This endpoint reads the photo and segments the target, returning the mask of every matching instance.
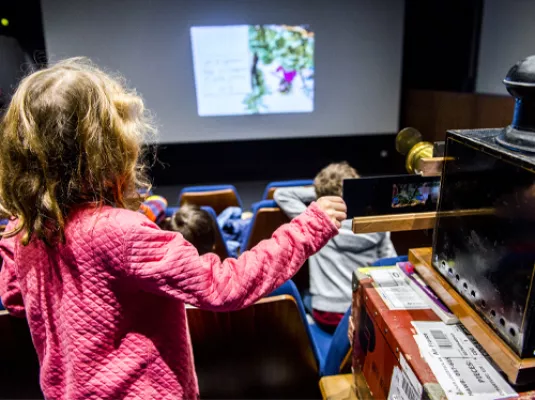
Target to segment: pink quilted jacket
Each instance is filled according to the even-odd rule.
[[[71,213],[66,229],[66,243],[55,248],[48,248],[37,240],[24,247],[16,237],[0,241],[0,253],[4,261],[0,276],[0,291],[4,304],[11,314],[27,317],[41,367],[40,383],[46,399],[193,399],[198,397],[198,388],[187,324],[184,304],[221,311],[246,307],[273,290],[294,274],[308,257],[319,249],[338,231],[315,203],[304,214],[276,231],[271,239],[264,241],[238,259],[228,259],[222,262],[213,253],[200,257],[194,247],[178,233],[162,231],[140,213],[106,207],[98,211],[93,208],[81,208]]]

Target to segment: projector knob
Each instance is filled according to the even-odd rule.
[[[535,153],[535,56],[530,56],[514,65],[508,72],[506,77],[503,81],[508,91],[515,99],[515,108],[512,123],[504,129],[501,135],[496,138],[497,142],[503,146],[512,150]]]
[[[433,158],[433,146],[431,143],[423,141],[423,137],[421,133],[414,128],[408,127],[400,131],[396,137],[396,150],[401,154],[406,156],[405,166],[408,173],[413,174],[418,172],[418,164],[420,159],[425,158]]]

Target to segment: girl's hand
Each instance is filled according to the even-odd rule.
[[[331,196],[326,196],[318,199],[317,202],[318,206],[326,213],[337,228],[340,229],[341,225],[341,222],[347,218],[346,211],[347,213],[347,208],[345,202],[341,197]]]

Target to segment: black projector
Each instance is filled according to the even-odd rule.
[[[487,322],[490,327],[522,358],[535,357],[535,112],[535,55],[516,64],[509,72],[504,82],[510,94],[517,98],[512,124],[506,128],[450,131],[446,135],[445,162],[442,177],[437,221],[433,242],[433,265]]]

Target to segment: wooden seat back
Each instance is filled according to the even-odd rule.
[[[290,221],[289,219],[279,207],[269,207],[267,208],[260,208],[254,218],[246,248],[241,251],[249,250],[261,241],[270,238],[277,228]]]
[[[186,310],[194,353],[196,369],[199,381],[201,398],[236,399],[255,398],[318,398],[318,370],[309,339],[294,298],[287,295],[283,295],[264,299],[253,305],[240,311],[228,312],[214,312],[192,308]]]
[[[216,228],[215,233],[215,244],[214,253],[218,255],[219,256],[221,260],[223,260],[228,257],[228,251],[220,230]]]
[[[265,200],[273,200],[274,198],[274,194],[277,189],[283,188],[287,188],[287,186],[283,186],[279,187],[273,186],[268,189],[265,197]],[[306,185],[308,186],[299,186],[302,187],[311,187],[311,185]]]
[[[0,311],[0,341],[2,344],[2,351],[0,351],[0,399],[44,399],[39,384],[39,365],[37,355],[33,346],[30,333],[29,328],[25,319],[12,317],[5,311]]]
[[[213,208],[217,215],[227,208],[233,206],[240,207],[240,202],[234,190],[230,188],[226,189],[216,190],[211,191],[189,192],[182,193],[180,199],[180,205],[191,204],[201,206],[209,206]]]

